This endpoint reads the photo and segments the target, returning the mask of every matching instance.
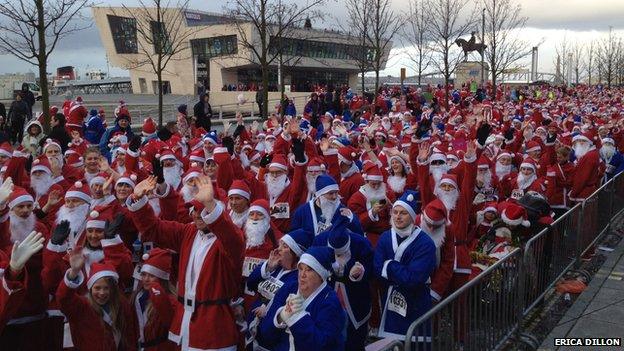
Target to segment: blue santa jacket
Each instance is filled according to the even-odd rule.
[[[315,199],[313,199],[301,205],[295,212],[291,222],[291,231],[301,228],[311,233],[315,233],[317,235],[322,232],[330,229],[335,225],[345,220],[348,220],[348,229],[356,233],[363,235],[363,230],[359,221],[358,217],[352,214],[350,218],[347,218],[340,213],[341,209],[346,207],[341,203],[335,212],[331,222],[332,226],[323,229],[319,227],[319,222],[314,203]]]
[[[403,339],[411,323],[428,311],[431,307],[431,301],[429,285],[431,275],[436,265],[436,248],[430,236],[416,226],[412,233],[399,244],[397,236],[392,229],[383,233],[378,241],[374,257],[374,269],[381,286],[382,317],[379,330],[379,337],[397,337]],[[399,309],[405,316],[390,307],[391,296],[395,306],[402,304],[397,302],[403,301],[405,310]]]
[[[343,284],[346,292],[345,307],[348,320],[356,329],[365,324],[370,317],[371,311],[371,307],[370,280],[373,275],[373,251],[372,246],[368,239],[361,235],[347,230],[350,238],[350,248],[351,258],[346,264],[344,270],[343,277],[339,277],[334,271],[329,284],[336,289],[336,284]],[[363,265],[365,270],[362,279],[356,282],[352,281],[349,277],[349,273],[356,261]],[[315,237],[312,246],[327,246],[331,231],[321,233]]]
[[[295,351],[337,351],[344,350],[345,331],[345,316],[335,292],[325,283],[303,303],[306,310],[292,316],[282,325],[278,327],[277,316],[284,305],[289,294],[296,294],[298,289],[298,282],[294,281],[284,285],[278,291],[266,315],[262,320],[258,329],[258,339],[266,349],[274,351],[286,351],[290,349],[289,334],[285,331],[288,329],[293,339]]]
[[[605,181],[612,179],[616,175],[623,171],[624,171],[624,156],[620,152],[616,151],[611,158],[610,162],[606,164],[605,177],[606,177]]]
[[[91,116],[86,124],[85,129],[85,138],[89,143],[94,144],[99,144],[102,136],[106,130],[103,125],[102,121],[99,116]]]

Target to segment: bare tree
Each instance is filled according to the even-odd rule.
[[[371,0],[372,7],[370,14],[370,21],[369,44],[373,53],[372,64],[372,68],[375,73],[375,93],[377,93],[379,86],[379,72],[385,67],[387,59],[386,53],[392,49],[392,41],[399,32],[403,25],[404,19],[399,15],[394,13],[390,6],[390,0]]]
[[[594,63],[595,63],[594,55],[595,53],[595,42],[592,40],[586,47],[586,54],[583,55],[587,58],[584,61],[584,66],[586,73],[587,71],[588,79],[588,84],[591,85],[592,83],[592,75],[595,69]]]
[[[59,42],[68,35],[90,26],[76,23],[75,19],[80,16],[81,10],[90,5],[89,0],[52,0],[48,1],[40,0],[3,0],[0,4],[0,50],[12,55],[25,62],[38,67],[41,92],[42,96],[42,110],[44,118],[44,131],[48,134],[50,126],[49,104],[49,90],[47,76],[48,60]]]
[[[555,63],[557,70],[558,76],[555,78],[559,80],[558,84],[559,83],[568,83],[566,80],[568,69],[569,69],[568,58],[572,50],[572,46],[567,37],[567,32],[564,36],[562,41],[557,44],[555,48],[556,52],[555,59]]]
[[[475,12],[473,8],[470,13],[466,14],[466,6],[468,2],[461,0],[434,0],[429,2],[425,12],[431,32],[431,49],[434,55],[432,63],[436,70],[443,75],[445,82],[445,98],[444,105],[448,105],[449,95],[449,81],[458,64],[464,57],[463,53],[456,47],[455,40],[459,37],[467,33],[470,28],[474,26]]]
[[[531,47],[535,46],[528,43],[520,38],[520,34],[525,25],[528,18],[521,15],[521,5],[513,2],[515,0],[483,0],[483,4],[485,12],[485,43],[487,47],[485,54],[486,59],[490,66],[492,82],[493,96],[496,96],[498,77],[505,72],[513,69],[520,68],[519,61],[531,54]]]
[[[171,62],[189,59],[189,39],[196,33],[198,29],[187,27],[184,13],[188,8],[189,0],[143,0],[139,0],[139,6],[135,8],[123,5],[123,16],[133,19],[136,24],[138,55],[133,55],[127,59],[129,68],[147,67],[156,74],[158,88],[158,120],[159,126],[163,126],[163,73],[174,74],[166,70]],[[116,15],[115,11],[111,11]]]
[[[412,48],[405,52],[412,63],[418,77],[418,85],[420,85],[422,76],[429,67],[431,63],[431,56],[432,54],[429,42],[430,38],[430,29],[428,25],[429,20],[426,16],[426,8],[424,0],[411,0],[409,3],[409,10],[406,20],[406,24],[402,33],[408,47]]]
[[[575,84],[579,84],[583,74],[583,64],[582,64],[584,52],[584,47],[581,43],[577,42],[572,46],[571,53],[572,51],[572,67],[569,68],[572,69],[575,79]]]
[[[355,62],[360,73],[361,81],[361,90],[363,94],[365,90],[365,73],[372,70],[372,62],[373,58],[369,42],[370,33],[371,27],[368,19],[369,19],[372,6],[372,0],[345,0],[346,17],[344,22],[339,18],[335,18],[343,31],[353,38],[356,43],[353,50],[348,50],[348,57]]]
[[[608,35],[600,41],[598,45],[599,47],[598,54],[599,66],[601,69],[602,76],[606,81],[609,88],[614,81],[615,75],[617,56],[617,51],[620,39],[615,35],[613,34],[612,27],[610,27]]]
[[[265,118],[268,114],[268,92],[270,67],[279,57],[284,48],[286,38],[296,38],[295,32],[300,29],[308,18],[315,18],[321,16],[318,10],[327,0],[307,0],[307,2],[287,4],[282,0],[232,0],[224,9],[228,15],[231,24],[236,30],[238,34],[238,42],[249,56],[241,55],[252,63],[260,66],[262,78],[262,98],[263,102],[261,113]],[[247,31],[251,24],[251,32]]]

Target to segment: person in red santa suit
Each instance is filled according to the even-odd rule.
[[[65,164],[60,144],[56,141],[51,139],[47,139],[43,147],[43,154],[47,157],[50,164],[50,168],[52,171],[52,176],[55,184],[60,184],[65,190],[69,187],[73,181],[78,180],[82,178],[81,170]]]
[[[70,229],[70,235],[68,241],[69,248],[73,249],[77,246],[83,246],[85,238],[85,227],[90,211],[90,204],[91,200],[90,191],[86,184],[78,181],[65,193],[63,204],[55,214],[47,214],[45,218],[53,232],[55,227],[63,221],[68,221]],[[42,210],[47,213],[45,208]]]
[[[549,165],[553,163],[555,159],[554,144],[555,138],[556,140],[556,135],[552,136],[550,134],[548,137],[548,141],[545,145],[545,150],[543,150],[541,145],[537,142],[532,140],[526,143],[526,152],[529,158],[533,159],[533,160],[536,165],[536,172],[539,177],[546,177],[546,169]]]
[[[338,181],[339,185],[339,193],[342,200],[347,202],[359,189],[365,182],[355,161],[356,161],[358,156],[357,151],[353,146],[344,146],[337,149],[328,147],[321,143],[321,149],[323,153],[325,161],[328,166],[328,174]]]
[[[0,181],[3,181],[8,178],[11,177],[16,186],[28,187],[30,179],[25,166],[28,160],[28,154],[25,152],[17,150],[14,151],[13,148],[9,142],[5,141],[5,142],[0,143]]]
[[[513,163],[512,154],[506,151],[502,150],[496,157],[496,162],[494,168],[494,174],[499,182],[506,176],[510,175],[517,172],[514,169]]]
[[[13,350],[24,349],[43,350],[46,346],[45,310],[47,301],[40,278],[42,267],[42,254],[36,254],[27,262],[26,267],[28,274],[26,283],[28,287],[24,301],[18,310],[7,323],[0,337],[0,344],[4,348]],[[34,198],[23,188],[14,186],[11,178],[7,178],[0,187],[0,249],[10,256],[14,246],[22,242],[34,231],[41,233],[46,240],[49,236],[49,232],[46,226],[38,220],[33,212]]]
[[[43,156],[34,160],[30,173],[31,173],[31,179],[30,183],[33,194],[35,198],[35,208],[40,209],[44,208],[48,202],[49,197],[59,197],[64,191],[62,186],[54,183],[52,176],[52,171],[49,162],[46,157]],[[47,207],[47,213],[53,213],[58,210],[58,206]]]
[[[228,218],[224,204],[215,198],[215,190],[210,179],[202,176],[198,182],[198,193],[193,201],[191,210],[193,222],[185,224],[157,219],[148,203],[146,194],[156,188],[156,178],[150,177],[137,185],[129,201],[129,208],[133,212],[132,217],[144,240],[154,241],[159,247],[171,249],[179,253],[178,299],[181,303],[177,305],[169,335],[169,339],[184,349],[205,349],[236,350],[239,334],[235,321],[234,311],[230,304],[232,298],[237,297],[240,290],[241,276],[231,272],[241,272],[245,246],[242,231]],[[205,328],[218,322],[220,328]]]
[[[515,175],[509,175],[502,179],[500,185],[499,194],[505,198],[510,198],[514,200],[518,200],[528,192],[531,191],[542,193],[546,190],[543,183],[543,179],[539,178],[537,174],[537,166],[532,158],[528,157],[521,162],[520,171]]]
[[[571,203],[567,196],[575,174],[576,168],[573,162],[570,162],[570,157],[571,149],[566,146],[560,146],[556,152],[557,162],[548,167],[546,177],[546,195],[548,199],[548,202],[554,213],[556,218],[561,216],[571,207]]]
[[[239,228],[244,229],[249,215],[249,211],[251,195],[251,191],[245,182],[241,180],[233,180],[231,187],[228,191],[228,205],[230,218]]]
[[[593,142],[593,138],[590,133],[574,135],[572,142],[572,147],[576,161],[576,171],[571,183],[571,188],[569,194],[569,199],[574,202],[581,202],[590,196],[593,192],[597,190],[600,185],[600,181],[602,174],[598,171],[602,162],[598,151]]]
[[[182,167],[182,163],[178,160],[173,152],[168,149],[164,149],[161,153],[156,155],[156,158],[158,158],[162,165],[164,178],[166,183],[171,186],[174,190],[178,191],[183,187],[182,177],[183,171]]]
[[[87,281],[83,272],[85,268],[85,259],[80,250],[73,250],[69,256],[70,267],[64,275],[56,293],[56,297],[59,302],[62,313],[66,316],[69,323],[73,343],[78,350],[137,350],[136,318],[129,303],[123,295],[118,284],[119,276],[112,265],[104,263],[93,263],[90,267]],[[81,294],[86,279],[87,295]]]
[[[405,154],[397,151],[391,151],[389,154],[389,174],[386,181],[389,188],[393,191],[395,198],[399,198],[406,189],[415,189],[417,186],[417,174],[412,172],[408,165],[409,159]]]
[[[155,248],[143,255],[143,262],[140,269],[140,284],[133,294],[131,300],[132,306],[137,318],[139,348],[146,351],[172,351],[177,349],[176,345],[167,338],[177,303],[177,299],[170,289],[170,278],[172,267],[172,256],[171,251]]]
[[[492,227],[493,222],[498,219],[498,210],[496,202],[488,202],[484,204],[482,209],[476,212],[476,217],[475,226],[473,227],[469,236],[471,243],[470,245],[471,251],[474,251],[478,245],[479,241],[483,236],[487,234]]]
[[[431,237],[436,247],[436,267],[431,277],[430,294],[434,303],[438,302],[444,297],[448,295],[448,290],[453,274],[455,257],[454,238],[452,233],[447,230],[449,224],[447,221],[447,211],[441,200],[437,199],[430,202],[424,209],[422,213],[417,216],[415,224]]]

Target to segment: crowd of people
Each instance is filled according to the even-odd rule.
[[[0,294],[0,345],[8,350],[273,350],[363,350],[370,337],[404,338],[410,323],[500,259],[624,169],[624,89],[581,85],[571,88],[541,86],[518,89],[484,87],[476,94],[467,87],[383,88],[373,96],[359,96],[346,87],[313,93],[300,115],[287,115],[282,107],[263,122],[245,125],[239,115],[236,125],[225,123],[222,133],[187,116],[186,106],[180,106],[178,118],[159,129],[151,118],[144,119],[140,133],[130,129],[131,116],[124,103],[116,109],[114,125],[106,128],[103,112],[88,109],[81,97],[52,110],[51,132],[45,137],[40,120],[29,121],[22,144],[0,132]],[[209,119],[209,98],[202,97],[192,113]]]

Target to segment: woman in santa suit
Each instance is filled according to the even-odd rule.
[[[123,296],[117,283],[119,278],[113,266],[105,263],[95,263],[91,265],[89,277],[85,284],[89,292],[83,296],[79,293],[79,289],[85,282],[83,271],[85,263],[85,258],[80,249],[72,251],[70,258],[70,268],[66,273],[58,288],[56,295],[61,311],[67,318],[69,322],[73,343],[78,350],[108,351],[113,350],[137,350],[136,319],[130,305]]]
[[[395,198],[399,198],[406,189],[416,189],[417,185],[417,175],[411,172],[408,166],[409,159],[406,161],[407,156],[405,156],[399,152],[394,152],[389,159],[389,175],[387,179],[387,183],[391,190],[394,192]]]
[[[155,248],[143,256],[144,261],[140,271],[141,286],[134,292],[132,300],[133,310],[136,314],[138,325],[139,347],[146,351],[164,351],[175,350],[177,346],[172,342],[168,340],[168,334],[177,301],[174,295],[169,290],[169,281],[172,264],[171,251]]]

